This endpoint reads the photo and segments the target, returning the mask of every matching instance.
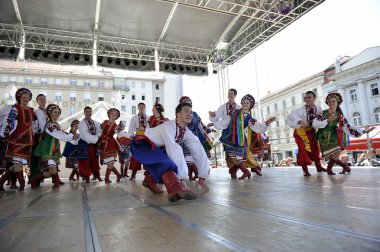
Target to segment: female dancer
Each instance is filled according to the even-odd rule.
[[[166,121],[168,121],[168,118],[165,118],[162,113],[164,112],[164,108],[163,107],[160,103],[156,102],[153,107],[152,109],[153,115],[149,118],[148,123],[148,128],[153,128],[165,122]]]
[[[69,177],[69,181],[74,181],[79,180],[78,161],[78,156],[80,152],[78,152],[78,147],[77,149],[79,139],[78,140],[74,140],[66,143],[62,156],[66,156],[66,160],[65,167],[68,168],[72,169],[71,173]],[[75,120],[71,122],[70,127],[71,127],[70,132],[71,133],[75,135],[77,133],[79,126],[79,120]],[[74,175],[76,175],[77,179],[74,178]],[[78,137],[79,138],[79,134]]]
[[[340,106],[343,101],[342,96],[336,92],[328,94],[325,101],[329,108],[327,110],[323,110],[313,121],[313,127],[318,129],[316,137],[319,141],[322,154],[323,157],[329,157],[330,159],[327,168],[327,173],[330,175],[335,175],[332,170],[334,164],[337,164],[343,168],[343,170],[340,174],[350,173],[351,169],[347,164],[342,162],[339,158],[341,152],[347,144],[346,137],[348,135],[359,137],[363,134],[372,131],[373,127],[367,130],[357,128],[350,125],[342,112]]]

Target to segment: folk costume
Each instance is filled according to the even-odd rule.
[[[39,182],[43,179],[47,177],[51,177],[55,188],[59,187],[60,183],[58,172],[58,166],[59,166],[61,157],[62,157],[60,149],[60,141],[64,141],[67,142],[72,141],[74,137],[73,133],[68,134],[62,130],[60,126],[57,122],[52,122],[51,117],[45,125],[45,129],[43,135],[39,144],[38,144],[32,154],[38,157],[40,162],[39,167],[42,173],[32,177],[31,180],[31,186],[32,188],[36,187]],[[61,115],[61,110],[58,105],[51,104],[47,106],[46,112],[50,118],[52,113],[55,109],[58,109]]]
[[[21,88],[17,90],[15,95],[17,104],[11,107],[7,121],[3,127],[2,132],[3,136],[7,142],[7,148],[5,153],[5,157],[10,159],[10,161],[13,165],[3,175],[0,179],[0,191],[4,190],[3,186],[4,182],[10,178],[12,173],[15,173],[20,184],[19,191],[23,191],[25,186],[23,166],[29,164],[32,152],[33,140],[33,136],[37,129],[38,126],[36,117],[33,108],[21,105],[21,97],[23,94],[27,94],[30,102],[32,94],[27,88]]]
[[[267,123],[262,124],[252,117],[249,112],[245,112],[241,109],[237,109],[227,120],[217,126],[224,129],[221,136],[220,141],[224,144],[226,153],[229,160],[228,164],[230,169],[231,178],[235,178],[237,170],[240,168],[244,174],[238,179],[250,178],[251,174],[247,168],[247,167],[251,166],[251,168],[256,174],[260,176],[262,175],[257,167],[256,163],[253,158],[253,153],[255,153],[258,147],[262,152],[263,142],[260,133],[264,133],[268,127]],[[254,107],[255,99],[249,94],[243,97],[241,101],[248,100],[250,103],[250,110]]]
[[[114,136],[117,131],[118,131],[116,122],[111,122],[110,120],[106,120],[101,124],[102,132],[100,136],[97,147],[100,154],[100,163],[103,165],[107,165],[107,168],[105,176],[105,183],[110,183],[112,182],[109,178],[111,171],[117,176],[117,182],[119,182],[122,177],[121,175],[114,166],[114,162],[116,162],[119,149],[119,145]],[[107,114],[110,119],[111,113],[116,112],[117,116],[116,121],[120,116],[120,111],[115,108],[110,108],[107,113]]]
[[[99,137],[101,134],[101,127],[99,123],[91,119],[84,119],[80,121],[79,126],[79,134],[81,138],[78,143],[78,148],[83,154],[84,158],[78,158],[78,164],[79,172],[80,176],[84,179],[86,183],[89,183],[89,178],[92,173],[95,179],[98,179],[99,181],[103,181],[100,176],[100,172],[99,157],[97,151],[97,144]]]
[[[140,114],[140,113],[132,117],[129,125],[128,134],[131,135],[135,134],[138,135],[143,135],[145,131],[138,130],[140,128],[144,128],[144,130],[148,127],[148,122],[146,114]],[[132,172],[132,174],[130,178],[130,180],[134,180],[138,171],[141,170],[141,163],[136,160],[132,155],[129,161],[129,168]]]
[[[200,117],[197,113],[193,111],[193,117],[191,123],[186,126],[195,136],[197,136],[205,151],[208,158],[210,157],[210,151],[212,148],[212,141],[210,140],[212,137],[212,133],[210,129],[205,125],[203,123]],[[198,170],[194,162],[190,150],[186,146],[182,146],[184,155],[188,166],[188,175],[190,180],[195,181],[198,177]],[[192,105],[192,102],[190,98],[186,96],[180,97],[179,103],[187,103]],[[193,175],[194,172],[194,177]]]
[[[287,116],[288,127],[295,129],[293,135],[298,148],[297,160],[297,164],[302,167],[305,176],[311,176],[308,170],[308,165],[311,165],[314,161],[317,171],[318,172],[324,172],[327,170],[321,166],[321,154],[319,145],[315,138],[316,136],[316,130],[312,126],[313,121],[316,116],[320,114],[322,110],[321,106],[317,105],[310,107],[305,105],[295,110]],[[305,127],[299,124],[302,120],[306,122],[310,125]]]
[[[73,140],[69,142],[67,142],[63,151],[62,156],[66,157],[65,166],[67,168],[72,169],[71,173],[69,177],[69,181],[75,181],[79,179],[78,162],[78,158],[85,158],[87,157],[83,156],[83,152],[79,151],[78,147],[79,137],[77,140]],[[80,124],[78,120],[75,120],[71,122],[70,126],[71,128],[69,133],[73,134],[77,134],[78,133],[72,129],[76,126]],[[74,178],[75,174],[77,177],[77,179]]]
[[[131,145],[131,150],[132,154],[137,160],[143,164],[150,175],[151,180],[147,181],[149,183],[163,183],[168,191],[168,197],[169,201],[176,201],[182,198],[188,199],[192,199],[196,198],[195,192],[185,187],[178,178],[182,178],[187,177],[187,166],[181,145],[184,144],[191,152],[194,162],[199,169],[199,175],[200,179],[207,179],[209,172],[208,160],[203,148],[198,139],[188,128],[182,128],[175,120],[165,122],[157,127],[147,129],[144,136],[136,136]]]
[[[342,151],[348,144],[349,140],[348,136],[359,137],[364,133],[363,129],[357,128],[349,124],[340,107],[339,107],[343,101],[342,96],[338,93],[334,92],[329,94],[326,98],[326,103],[327,105],[330,98],[336,98],[338,105],[336,110],[334,113],[330,114],[328,109],[321,112],[313,121],[312,127],[318,128],[316,138],[319,142],[323,158],[324,157],[328,157],[334,154],[334,153]],[[341,174],[348,172],[352,171],[349,166],[338,159],[330,158],[327,168],[327,173],[330,175],[336,175],[332,171],[332,167],[336,164],[344,168]],[[335,116],[335,120],[327,123],[327,118],[330,116]]]
[[[125,144],[121,144],[123,136],[124,137],[129,137],[128,133],[124,131],[125,127],[124,123],[122,122],[121,121],[116,129],[117,139],[116,139],[118,142],[120,147],[119,148],[118,153],[120,168],[120,174],[124,177],[129,177],[128,174],[128,170],[130,158],[131,157],[130,152],[129,146]]]

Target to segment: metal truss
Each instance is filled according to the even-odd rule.
[[[95,58],[97,56],[122,58],[136,60],[156,61],[164,63],[189,65],[206,67],[209,62],[215,65],[221,64],[226,65],[232,64],[270,38],[313,8],[325,0],[218,0],[153,0],[174,4],[158,41],[146,41],[100,35],[98,29],[101,0],[97,0],[95,18],[95,24],[93,33],[83,33],[35,27],[23,24],[18,9],[17,0],[13,0],[15,12],[18,19],[18,24],[0,24],[0,46],[24,48],[29,49],[74,53],[91,55]],[[163,43],[164,37],[178,6],[199,9],[216,13],[233,16],[234,18],[211,48],[199,48]],[[222,41],[229,43],[224,49],[225,56],[222,63],[215,63],[215,58],[211,57],[217,50],[217,44]],[[243,25],[236,27],[238,21],[244,21]],[[288,10],[283,9],[289,6]]]
[[[110,57],[151,61],[155,61],[155,49],[158,53],[157,58],[159,62],[177,64],[200,66],[207,67],[207,61],[210,50],[185,46],[130,39],[100,35],[98,35],[97,40],[98,46],[96,50],[98,56]],[[0,36],[7,39],[0,39],[0,46],[13,47],[19,47],[23,46],[28,49],[74,53],[92,55],[94,50],[93,45],[94,41],[92,33],[83,33],[42,28],[27,26],[20,27],[19,25],[3,24],[0,23]],[[22,32],[25,37],[24,43],[22,39]]]

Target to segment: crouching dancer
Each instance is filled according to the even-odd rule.
[[[191,200],[196,198],[195,192],[188,188],[180,181],[178,177],[186,177],[188,169],[181,145],[179,144],[183,144],[189,149],[195,163],[199,170],[199,178],[198,182],[201,187],[203,192],[208,192],[208,187],[206,182],[209,172],[209,168],[207,156],[199,140],[186,126],[192,121],[192,106],[187,103],[181,103],[176,108],[176,120],[166,122],[154,128],[146,129],[145,135],[135,137],[131,145],[131,151],[133,156],[146,167],[152,179],[147,183],[154,187],[156,183],[163,183],[168,191],[168,199],[171,203],[181,199]]]
[[[53,181],[54,188],[58,188],[60,185],[60,180],[58,174],[58,167],[60,158],[62,157],[60,149],[60,141],[64,141],[67,142],[78,139],[78,135],[70,133],[68,135],[66,132],[62,131],[60,126],[57,121],[61,113],[61,109],[56,104],[51,104],[47,106],[46,110],[48,118],[48,122],[46,123],[45,128],[42,139],[35,149],[32,155],[38,156],[39,158],[41,173],[31,178],[31,186],[32,188],[36,187],[39,182],[46,177],[51,177]]]

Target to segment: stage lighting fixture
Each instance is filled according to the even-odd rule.
[[[110,57],[107,58],[107,63],[110,64],[112,63],[113,59]]]
[[[70,58],[70,53],[65,53],[64,55],[64,59],[67,60]]]
[[[102,63],[103,59],[103,56],[98,56],[97,58],[97,62],[100,63]]]
[[[116,66],[117,65],[120,65],[120,59],[118,57],[115,61]]]
[[[174,72],[177,68],[176,65],[172,64],[171,67]]]
[[[205,68],[202,68],[200,69],[202,73],[205,73],[206,69],[205,71]]]
[[[198,71],[198,67],[193,67],[193,71],[196,72]]]
[[[142,60],[141,63],[142,66],[144,66],[148,63],[144,60]]]
[[[4,53],[6,49],[5,47],[0,47],[0,53]]]
[[[178,66],[180,71],[184,71],[184,67],[181,65]]]
[[[58,59],[61,53],[59,52],[55,52],[53,55],[54,60],[55,59]]]
[[[12,47],[12,48],[9,49],[9,53],[11,54],[15,54],[16,50],[16,49]]]
[[[132,63],[135,67],[138,63],[136,60],[133,60]]]
[[[213,74],[217,74],[217,70],[214,69],[213,72]]]
[[[42,56],[45,58],[47,58],[49,54],[49,53],[50,52],[46,51],[42,53]]]
[[[36,58],[40,55],[41,51],[39,50],[35,51],[34,51],[32,55]]]
[[[84,58],[85,62],[89,62],[90,60],[90,56],[88,55],[84,55]]]
[[[189,71],[191,70],[191,68],[188,64],[188,66],[186,66],[186,70]]]
[[[76,54],[75,53],[74,58],[75,61],[79,61],[80,59],[80,54]]]
[[[125,59],[124,62],[126,66],[129,66],[130,65],[130,61],[127,59]]]
[[[169,65],[167,64],[165,64],[164,67],[165,70],[168,70],[169,69]]]

